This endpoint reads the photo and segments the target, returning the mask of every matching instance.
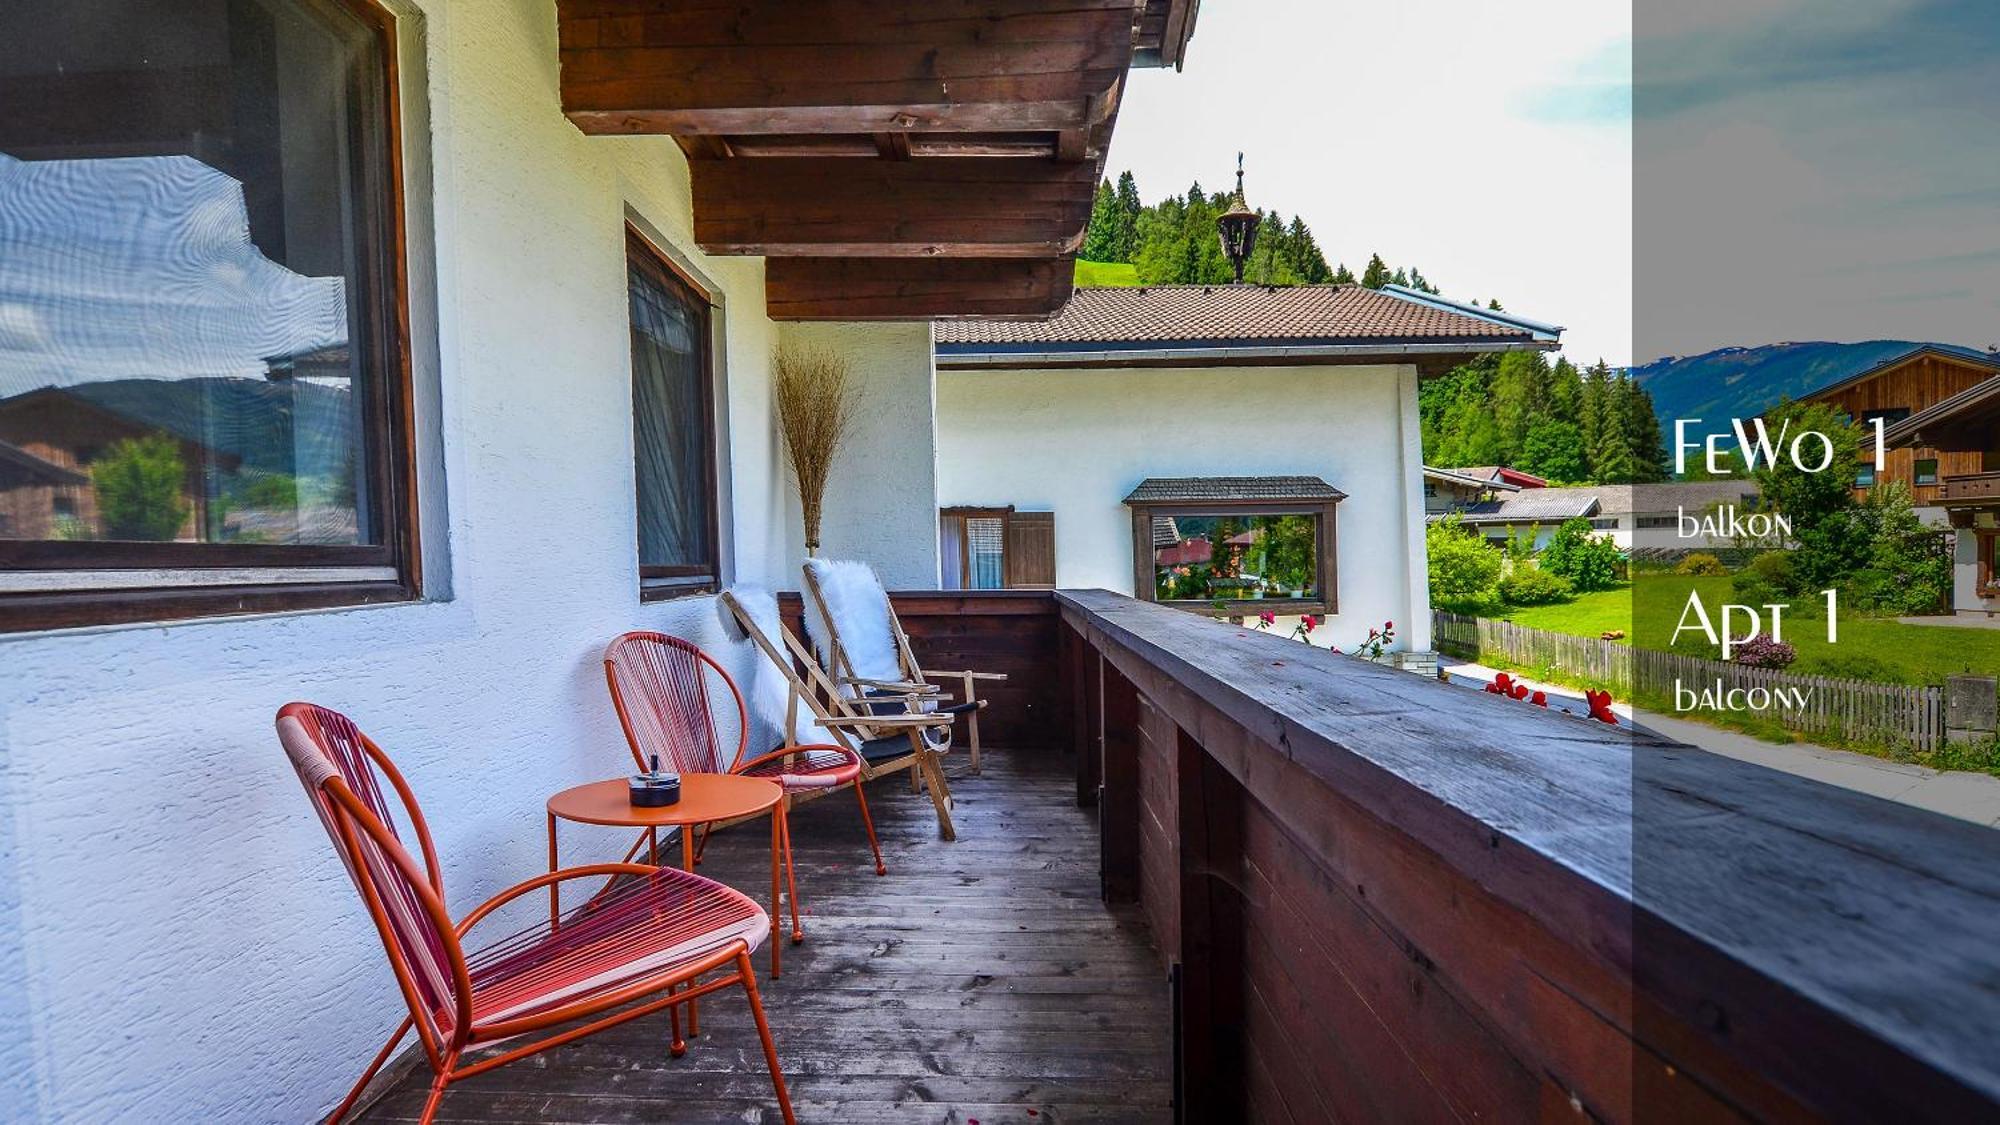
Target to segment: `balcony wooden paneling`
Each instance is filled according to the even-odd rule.
[[[1978,472],[1944,477],[1939,483],[1936,499],[1940,504],[1960,504],[2000,503],[2000,472]]]
[[[1063,592],[1064,649],[1077,715],[1080,787],[1098,790],[1106,888],[1133,887],[1180,979],[1180,1090],[1188,1120],[1484,1120],[1973,1119],[2000,1110],[2000,1066],[1983,1046],[2000,1023],[2000,836],[1985,828],[1399,672],[1104,592]],[[1137,739],[1116,730],[1136,715]]]

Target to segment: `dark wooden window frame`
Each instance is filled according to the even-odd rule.
[[[395,16],[374,0],[333,0],[371,25],[383,55],[383,88],[379,91],[386,165],[356,168],[358,194],[384,211],[362,258],[380,298],[367,307],[371,362],[383,378],[358,417],[379,439],[370,443],[369,478],[384,542],[366,545],[316,545],[0,540],[0,571],[31,572],[231,570],[333,568],[394,568],[395,578],[302,582],[244,581],[197,585],[145,583],[122,588],[103,584],[0,594],[0,633],[411,601],[422,591],[414,437],[401,103]]]
[[[1275,515],[1308,515],[1316,517],[1316,598],[1228,599],[1218,604],[1214,601],[1177,600],[1159,603],[1221,617],[1238,617],[1265,611],[1322,614],[1338,614],[1337,515],[1338,499],[1301,502],[1268,501],[1136,502],[1128,504],[1132,511],[1135,598],[1157,602],[1152,526],[1154,518]]]
[[[1940,459],[1936,457],[1913,459],[1912,466],[1912,479],[1914,484],[1921,486],[1928,486],[1940,483]],[[1928,472],[1923,468],[1929,466]]]
[[[721,583],[720,490],[715,341],[715,298],[709,288],[680,268],[666,253],[634,225],[626,223],[626,262],[669,291],[682,290],[705,309],[699,338],[701,367],[703,372],[701,407],[704,417],[704,486],[708,497],[707,510],[709,556],[706,565],[640,565],[639,570],[641,602],[651,602],[718,592]],[[638,417],[633,418],[636,459],[638,435]],[[636,463],[633,489],[637,496]]]

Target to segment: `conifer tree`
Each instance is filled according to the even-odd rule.
[[[1121,256],[1116,260],[1129,262],[1134,260],[1138,249],[1137,221],[1144,207],[1139,194],[1133,174],[1128,170],[1121,174],[1115,191],[1120,215],[1116,248]]]
[[[1634,482],[1655,482],[1667,479],[1668,455],[1651,396],[1628,373],[1620,378],[1618,385],[1620,406],[1633,467]]]
[[[1120,262],[1120,224],[1121,214],[1117,197],[1110,181],[1101,182],[1096,192],[1083,244],[1079,250],[1079,258],[1095,262]]]
[[[1362,275],[1360,284],[1366,288],[1379,290],[1391,281],[1391,272],[1378,254],[1371,254],[1370,260]]]
[[[1334,273],[1331,279],[1334,284],[1341,285],[1352,285],[1356,283],[1356,277],[1343,261]]]

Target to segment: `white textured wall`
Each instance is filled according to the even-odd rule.
[[[1339,615],[1329,623],[1331,642],[1351,648],[1385,620],[1396,621],[1401,649],[1430,647],[1427,587],[1422,553],[1423,509],[1414,368],[1409,366],[1005,371],[942,370],[938,372],[939,496],[942,505],[994,505],[1055,512],[1057,585],[1133,592],[1131,512],[1120,501],[1146,477],[1318,475],[1348,495],[1338,508]]]
[[[795,587],[798,549],[768,406],[769,351],[776,329],[764,316],[761,261],[704,258],[691,249],[686,163],[668,138],[584,138],[558,111],[556,21],[548,0],[428,1],[428,68],[411,64],[413,105],[429,99],[435,180],[436,340],[418,342],[437,367],[425,412],[427,536],[435,588],[450,574],[451,602],[0,638],[0,1100],[0,1118],[80,1121],[303,1121],[330,1108],[398,1019],[400,1007],[377,937],[271,732],[277,705],[301,697],[348,711],[398,759],[423,802],[444,860],[447,897],[455,913],[546,867],[542,803],[558,787],[622,772],[629,764],[597,663],[604,642],[628,627],[662,627],[711,643],[719,633],[708,599],[641,606],[637,593],[623,226],[628,210],[676,244],[725,297],[734,561],[744,577]],[[871,501],[838,501],[891,533],[933,517],[928,452],[911,478],[916,515],[899,522],[887,500],[901,488],[870,467]],[[868,364],[895,382],[927,387],[928,339],[898,358],[912,330],[866,329]],[[621,834],[571,828],[566,859],[613,859],[629,841]],[[432,241],[420,221],[413,232],[421,255]]]
[[[937,475],[937,435],[933,409],[935,384],[929,322],[906,323],[788,324],[781,326],[781,339],[828,348],[847,358],[860,389],[858,415],[844,454],[833,469],[825,498],[821,554],[826,557],[862,559],[874,566],[889,589],[934,589],[938,586]],[[788,489],[796,489],[788,470],[783,478]],[[794,531],[802,550],[803,531]]]

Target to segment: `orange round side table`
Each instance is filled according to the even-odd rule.
[[[550,871],[559,870],[557,820],[605,826],[649,829],[681,828],[683,869],[693,871],[693,826],[728,821],[769,811],[771,819],[771,971],[774,979],[780,975],[780,863],[782,834],[786,831],[784,792],[776,781],[728,774],[690,773],[681,775],[681,796],[677,804],[663,807],[637,807],[630,804],[628,782],[623,777],[576,786],[554,795],[547,801],[547,825]],[[550,884],[552,927],[559,921],[560,905],[558,885]]]

